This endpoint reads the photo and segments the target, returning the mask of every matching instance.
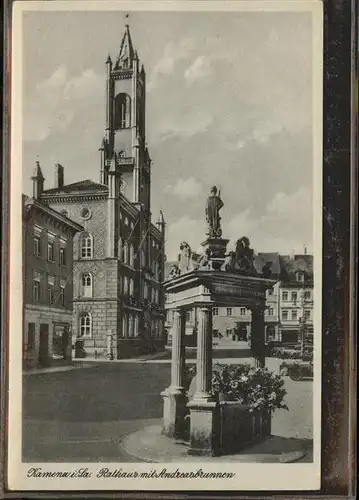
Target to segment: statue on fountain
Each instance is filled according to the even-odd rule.
[[[221,238],[222,232],[220,223],[221,219],[219,215],[219,212],[224,205],[224,204],[220,197],[220,191],[217,192],[217,187],[213,186],[207,199],[205,210],[206,219],[208,226],[208,230],[207,235],[211,238]]]
[[[238,273],[249,276],[257,276],[257,272],[254,265],[254,251],[250,247],[250,242],[247,237],[243,237],[237,240],[235,252],[230,252],[222,266],[222,270]]]

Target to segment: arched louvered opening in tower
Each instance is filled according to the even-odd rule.
[[[115,100],[114,113],[114,126],[115,130],[118,130],[128,128],[131,126],[131,99],[129,95],[125,93],[121,93],[116,96]]]

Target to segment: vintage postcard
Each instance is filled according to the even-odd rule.
[[[97,2],[15,2],[13,11],[12,68],[10,330],[8,479],[10,490],[314,490],[320,487],[321,394],[322,135],[322,6],[320,1],[267,1],[243,2],[195,1]]]

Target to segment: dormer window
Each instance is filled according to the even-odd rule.
[[[304,272],[297,272],[296,275],[296,281],[299,282],[304,282]]]

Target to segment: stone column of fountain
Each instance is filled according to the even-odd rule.
[[[171,371],[171,383],[169,387],[161,393],[164,401],[163,433],[170,437],[178,437],[182,435],[186,411],[186,405],[187,399],[184,384],[185,348],[184,340],[185,330],[185,311],[177,307],[174,311],[174,321],[172,333],[172,348]]]

